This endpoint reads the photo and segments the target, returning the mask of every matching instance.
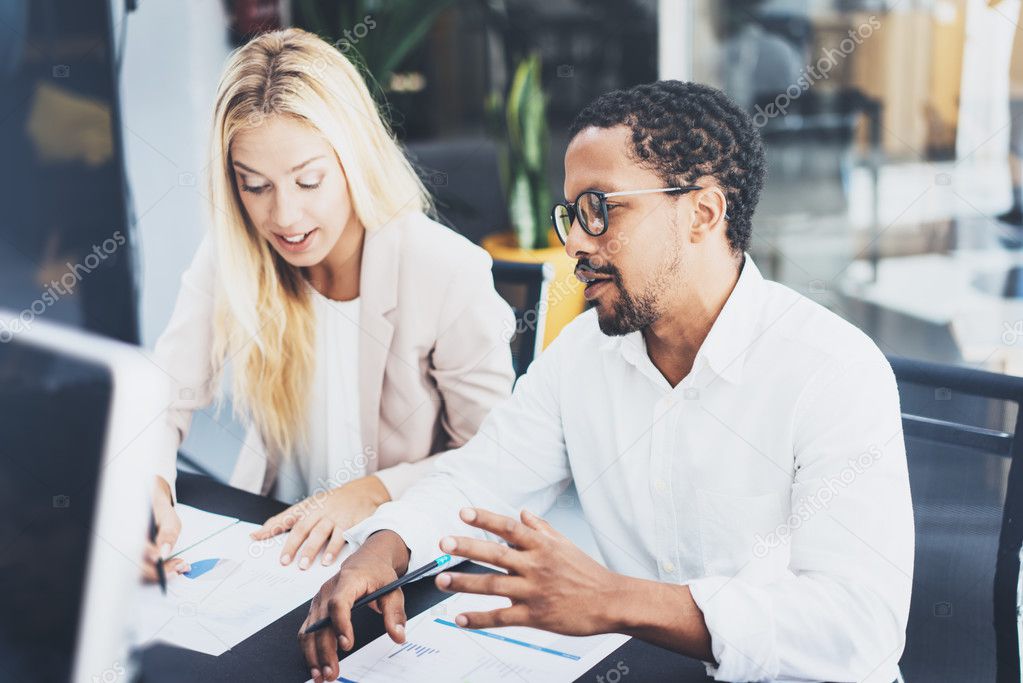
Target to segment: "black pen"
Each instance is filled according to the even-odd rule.
[[[368,604],[388,593],[420,578],[434,569],[443,565],[451,560],[451,556],[446,554],[422,567],[406,574],[402,577],[356,600],[352,609]],[[331,624],[331,620],[329,616],[315,622],[306,629],[303,634],[308,634],[318,631]]]
[[[161,554],[157,559],[155,563],[158,581],[162,594],[166,595],[167,583],[164,567],[164,559]],[[158,529],[155,522],[155,517],[151,516],[150,533],[150,541],[155,542]]]

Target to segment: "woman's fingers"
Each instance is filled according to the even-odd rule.
[[[299,520],[303,517],[302,510],[299,505],[295,505],[282,512],[266,520],[260,529],[252,532],[251,537],[254,540],[264,540],[283,533],[293,528]]]
[[[189,563],[180,558],[174,558],[164,562],[165,575],[184,574],[190,571],[191,568]]]
[[[329,540],[335,527],[334,523],[330,520],[326,518],[322,518],[311,530],[302,546],[299,562],[299,568],[304,570],[309,568],[319,552]]]
[[[312,529],[320,520],[309,517],[304,517],[297,522],[292,528],[285,542],[280,556],[280,560],[283,565],[289,565],[296,556],[297,552],[308,536]]]
[[[156,565],[160,560],[160,554],[155,544],[147,541],[145,549],[142,566],[142,575],[143,581],[151,583],[158,581],[158,574],[156,569]],[[190,564],[180,558],[174,558],[164,562],[164,570],[166,576],[181,574],[190,571]]]
[[[331,564],[340,554],[346,542],[343,534],[345,530],[339,526],[335,525],[329,541],[326,547],[322,562],[325,566]]]

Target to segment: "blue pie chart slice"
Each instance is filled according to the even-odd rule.
[[[221,560],[220,558],[210,558],[201,560],[191,563],[190,569],[191,570],[181,575],[190,579],[196,579],[200,577],[204,574],[212,570]]]

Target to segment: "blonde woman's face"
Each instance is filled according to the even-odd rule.
[[[275,116],[236,135],[231,147],[233,170],[244,210],[255,228],[287,262],[298,267],[310,267],[321,263],[335,246],[354,214],[346,177],[332,147],[315,129],[292,118]]]

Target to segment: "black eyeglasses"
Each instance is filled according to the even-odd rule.
[[[567,239],[573,222],[578,218],[579,223],[587,234],[598,237],[604,234],[608,227],[608,214],[607,199],[615,197],[659,193],[684,193],[702,189],[701,185],[687,185],[681,187],[661,188],[607,193],[594,190],[588,190],[580,193],[574,202],[560,202],[554,205],[551,214],[551,218],[559,238],[563,244],[567,243]]]

